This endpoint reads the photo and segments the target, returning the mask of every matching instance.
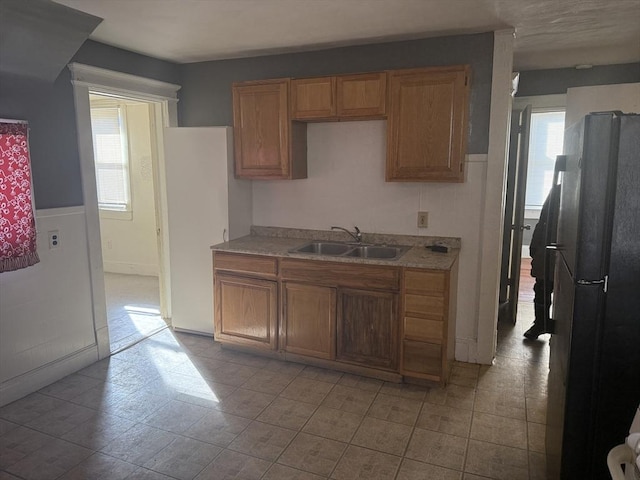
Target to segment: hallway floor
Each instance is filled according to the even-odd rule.
[[[159,283],[158,277],[109,273],[104,273],[105,287],[111,352],[116,352],[133,344],[167,327],[166,322],[160,317]]]
[[[521,340],[528,321],[519,321],[517,326],[499,326],[499,350],[494,366],[455,363],[448,386],[428,388],[396,384],[224,350],[209,338],[173,332],[168,328],[117,354],[0,409],[0,479],[250,479],[361,479],[532,480],[545,478],[544,428],[546,401],[548,338],[533,343]],[[521,315],[525,316],[528,306],[521,305]]]

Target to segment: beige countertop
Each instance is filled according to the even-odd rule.
[[[412,245],[412,247],[397,260],[371,259],[352,257],[298,253],[293,253],[289,251],[303,245],[312,240],[335,241],[349,241],[348,235],[339,232],[291,229],[285,229],[273,227],[252,227],[252,234],[233,240],[215,245],[211,247],[213,251],[296,258],[311,260],[360,264],[383,265],[403,267],[411,267],[440,270],[450,270],[459,254],[460,239],[445,237],[421,237],[401,235],[384,235],[363,233],[363,242],[390,245]],[[433,252],[425,246],[436,244],[450,247],[448,253]]]

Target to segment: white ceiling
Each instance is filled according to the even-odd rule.
[[[520,70],[574,66],[580,64],[603,64],[626,63],[640,60],[640,0],[54,0],[59,3],[105,19],[89,38],[108,44],[163,59],[184,63],[306,50],[462,33],[476,33],[511,27],[516,29],[515,54],[515,67]]]

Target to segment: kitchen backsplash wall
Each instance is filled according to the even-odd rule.
[[[253,224],[326,230],[334,225],[351,228],[356,225],[364,232],[393,233],[399,234],[460,237],[462,241],[459,282],[458,311],[457,340],[464,343],[476,338],[479,285],[479,243],[486,178],[487,155],[469,155],[467,166],[467,182],[460,184],[411,183],[386,183],[384,174],[386,151],[386,121],[310,123],[307,131],[308,149],[308,179],[292,181],[253,181]],[[417,211],[429,211],[428,229],[417,228]]]

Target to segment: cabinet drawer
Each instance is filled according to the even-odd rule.
[[[441,345],[405,340],[403,346],[403,372],[410,372],[435,376],[441,376],[442,372],[442,349]]]
[[[334,286],[369,289],[384,289],[396,291],[399,289],[399,268],[374,265],[358,265],[351,263],[338,263],[321,261],[310,261],[286,258],[280,261],[281,279],[313,283],[317,285]]]
[[[214,252],[214,268],[220,270],[224,270],[245,273],[249,273],[267,276],[275,276],[277,273],[277,259],[273,257],[268,257],[253,255],[238,254],[222,252]]]
[[[444,330],[444,321],[410,317],[404,317],[404,337],[416,340],[428,341],[432,343],[441,344]]]
[[[445,292],[446,280],[446,274],[443,272],[434,272],[414,270],[405,270],[405,290],[410,293],[419,294],[441,294]]]
[[[407,294],[405,296],[405,312],[408,314],[415,314],[419,316],[428,315],[442,317],[444,316],[445,304],[443,296],[430,296]]]

